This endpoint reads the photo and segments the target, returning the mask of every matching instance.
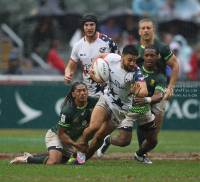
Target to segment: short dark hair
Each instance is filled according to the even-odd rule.
[[[145,47],[145,51],[147,49],[152,49],[156,50],[156,54],[159,55],[159,51],[157,47],[155,45],[151,44]]]
[[[126,45],[123,49],[122,54],[125,55],[129,54],[138,56],[138,50],[136,45],[134,44],[130,44]]]
[[[90,21],[95,23],[96,24],[96,28],[97,30],[98,23],[97,16],[93,13],[87,13],[83,15],[82,19],[82,23],[81,24],[83,30],[84,25],[86,22],[90,22]]]

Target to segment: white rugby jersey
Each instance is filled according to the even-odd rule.
[[[126,110],[130,110],[132,106],[132,102],[133,96],[130,90],[130,85],[133,84],[138,81],[145,81],[142,73],[139,67],[136,64],[132,72],[127,72],[126,70],[122,69],[120,65],[121,63],[121,56],[120,56],[116,54],[109,54],[104,58],[108,63],[110,71],[110,77],[108,85],[108,89],[105,91],[104,95],[106,99],[107,100],[114,105],[122,109]]]
[[[99,33],[98,34],[98,38],[91,44],[89,44],[85,37],[84,37],[74,45],[71,55],[70,60],[77,62],[79,61],[82,63],[83,79],[88,88],[88,91],[90,95],[100,96],[103,92],[103,90],[101,87],[99,83],[97,83],[91,79],[89,74],[88,71],[95,57],[102,53],[115,53],[120,54],[120,52],[118,48],[116,43],[110,38],[103,34]]]

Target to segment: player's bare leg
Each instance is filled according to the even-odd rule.
[[[156,130],[158,134],[160,130],[162,126],[162,124],[163,116],[155,114],[154,113],[155,118],[154,119],[157,129]]]
[[[104,141],[104,138],[111,133],[116,129],[116,126],[113,125],[110,119],[109,120],[104,122],[101,127],[96,134],[89,148],[87,153],[86,154],[86,158],[87,160],[91,158],[94,154],[102,145]]]
[[[60,151],[52,149],[53,150],[49,150],[49,157],[46,163],[47,165],[60,164],[62,160],[62,153]]]
[[[116,135],[112,136],[110,141],[112,145],[123,147],[128,146],[130,143],[132,139],[132,132],[125,131],[121,129],[119,131],[119,135]]]
[[[82,140],[83,138],[84,143],[88,143],[88,141],[89,141],[94,137],[95,133],[99,130],[103,123],[103,122],[107,120],[109,116],[108,112],[102,107],[100,106],[95,106],[95,107],[92,114],[90,121],[90,123],[89,127],[84,130]]]

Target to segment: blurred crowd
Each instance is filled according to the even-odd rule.
[[[126,11],[122,12],[121,16],[123,16],[123,23],[119,20],[119,16],[112,14],[102,21],[99,16],[99,22],[98,31],[114,39],[120,49],[126,44],[134,44],[138,42],[140,38],[138,32],[138,23],[141,18],[148,18],[157,21],[157,28],[160,20],[169,21],[176,19],[187,22],[193,22],[199,26],[200,20],[200,2],[196,0],[132,0],[129,8],[132,9],[132,13],[127,16]],[[35,29],[32,34],[31,52],[33,52],[40,56],[43,61],[57,74],[63,75],[66,65],[69,60],[64,59],[60,50],[64,49],[63,44],[66,44],[66,40],[61,35],[69,34],[71,33],[66,33],[66,29],[70,29],[63,21],[63,19],[57,19],[47,16],[38,20]],[[200,38],[199,33],[191,36],[191,32],[185,29],[187,34],[181,34],[177,29],[173,29],[173,23],[168,30],[156,31],[156,38],[159,39],[168,45],[178,60],[180,68],[179,80],[200,79]],[[4,70],[2,74],[24,74],[21,66],[20,65],[20,61],[17,53],[11,52],[8,69]],[[47,7],[57,9],[63,11],[68,9],[63,0],[41,0],[38,7]],[[75,32],[73,29],[73,34],[67,42],[70,48],[70,51],[75,42],[79,40],[84,35],[79,26]],[[37,68],[39,67],[38,63],[31,60],[25,55],[23,66],[30,68]],[[59,33],[61,36],[57,36]]]

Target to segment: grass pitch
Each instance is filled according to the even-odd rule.
[[[112,146],[109,148],[103,160],[100,160],[95,156],[83,165],[76,166],[62,165],[56,165],[52,166],[44,165],[22,164],[9,164],[11,158],[17,155],[21,155],[23,152],[38,153],[46,152],[45,144],[44,140],[47,130],[0,130],[0,181],[21,181],[19,182],[28,181],[114,181],[137,181],[141,182],[144,181],[173,182],[171,181],[195,182],[200,181],[200,131],[167,131],[161,130],[159,137],[159,142],[155,150],[149,153],[149,157],[153,162],[153,164],[143,164],[138,162],[133,159],[133,154],[138,148],[135,131],[133,131],[133,139],[131,145],[123,148]],[[117,129],[111,134],[113,135],[118,133]]]

